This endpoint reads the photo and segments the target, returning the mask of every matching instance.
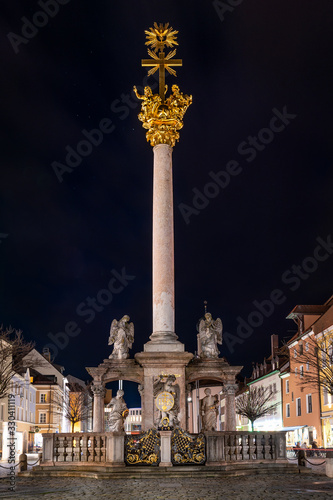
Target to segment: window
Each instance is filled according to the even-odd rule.
[[[323,390],[324,401],[324,405],[327,405],[328,403],[328,391],[325,387]]]
[[[301,366],[300,367],[300,377],[302,378],[304,374],[304,369],[303,365]]]
[[[276,383],[273,383],[273,392],[276,393],[277,391],[276,387]]]
[[[301,342],[299,345],[299,354],[302,355],[303,353],[303,345]]]
[[[289,380],[286,380],[286,394],[289,394]]]
[[[1,404],[0,407],[0,421],[3,421],[4,419],[4,404]]]
[[[310,394],[309,393],[306,397],[307,409],[307,413],[312,413],[312,395]]]
[[[333,345],[331,344],[328,349],[329,365],[332,366],[333,362]]]
[[[297,398],[296,401],[296,414],[297,416],[301,416],[301,398]]]
[[[294,349],[294,358],[298,357],[297,356],[297,351],[295,347]]]
[[[44,393],[40,394],[40,403],[46,403],[46,395],[47,394]]]
[[[39,418],[39,423],[46,423],[46,413],[40,413]]]
[[[295,367],[295,376],[297,376],[297,367]]]
[[[290,417],[290,404],[286,404],[286,416],[287,418]]]
[[[306,371],[309,371],[309,362],[307,362],[306,365]]]
[[[292,403],[294,400],[294,393],[292,391]]]
[[[309,345],[307,341],[305,345],[305,350],[308,351],[309,351]]]

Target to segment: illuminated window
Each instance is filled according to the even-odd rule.
[[[39,418],[39,423],[46,423],[46,413],[40,413]]]

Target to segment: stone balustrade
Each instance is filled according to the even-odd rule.
[[[72,464],[99,465],[124,466],[125,434],[118,432],[96,433],[73,433],[43,434],[43,452],[42,465]],[[205,447],[206,465],[219,465],[238,462],[253,461],[287,462],[285,432],[256,432],[228,431],[222,432],[213,431],[204,433],[206,443]],[[161,449],[162,458],[167,452],[170,456],[170,443],[167,442],[168,450]],[[161,440],[162,449],[165,441]]]
[[[45,465],[55,465],[58,463],[77,463],[81,462],[85,464],[93,463],[94,464],[101,464],[112,463],[112,465],[124,465],[124,434],[119,432],[109,432],[107,433],[69,433],[43,434],[43,454],[42,463]]]
[[[247,461],[287,461],[286,452],[286,441],[285,432],[248,432],[240,431],[218,432],[210,431],[212,432],[205,432],[206,442],[206,450],[207,460],[206,465],[217,465],[223,463]]]

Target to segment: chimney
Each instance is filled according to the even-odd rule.
[[[42,354],[47,361],[51,362],[51,357],[49,348],[44,347],[42,353]]]
[[[279,339],[278,335],[274,334],[272,335],[271,336],[271,352],[272,360],[277,354],[277,353],[279,345]]]

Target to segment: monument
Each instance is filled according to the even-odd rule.
[[[187,429],[187,397],[186,386],[198,380],[212,380],[222,383],[226,394],[227,418],[226,430],[236,430],[235,397],[235,377],[243,367],[231,367],[224,358],[219,358],[217,344],[222,345],[222,323],[220,319],[214,320],[208,311],[200,323],[198,341],[200,346],[199,355],[196,359],[192,353],[186,352],[175,331],[174,235],[172,155],[173,149],[179,140],[185,114],[192,101],[192,96],[183,94],[177,85],[172,85],[170,93],[165,81],[165,71],[176,77],[176,71],[172,68],[182,66],[182,60],[176,59],[177,33],[169,24],[156,24],[146,32],[149,59],[142,59],[142,67],[149,67],[148,76],[159,71],[159,91],[156,95],[148,85],[141,95],[135,86],[134,91],[141,104],[141,110],[138,117],[146,131],[146,139],[153,148],[153,263],[153,301],[152,306],[153,330],[142,352],[135,354],[134,359],[128,356],[134,340],[134,327],[126,314],[120,321],[112,320],[109,342],[113,347],[112,354],[97,367],[86,368],[94,380],[92,388],[94,395],[94,432],[104,432],[104,408],[103,399],[105,383],[116,380],[128,380],[138,382],[142,405],[142,428],[146,431],[153,429],[167,432],[173,429]],[[213,412],[216,420],[216,404],[210,400],[207,393],[208,400],[202,406],[207,422],[207,429],[213,429]],[[121,426],[121,418],[116,414],[115,426]],[[122,403],[116,400],[113,407],[122,407]],[[169,460],[162,460],[167,465]]]

